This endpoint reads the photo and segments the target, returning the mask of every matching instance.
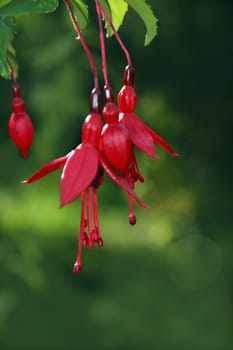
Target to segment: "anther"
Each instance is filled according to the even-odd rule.
[[[76,275],[80,273],[82,268],[82,267],[81,263],[77,262],[74,264],[73,270],[73,274]]]
[[[94,245],[94,241],[92,239],[88,239],[87,244],[88,248],[92,249]]]
[[[136,218],[135,214],[132,214],[132,212],[129,216],[129,222],[131,225],[135,225],[136,223]]]
[[[97,241],[97,243],[99,247],[103,247],[103,243],[104,245],[103,240],[100,236]]]

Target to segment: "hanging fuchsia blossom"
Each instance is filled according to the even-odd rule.
[[[154,142],[162,147],[173,156],[178,156],[180,155],[170,147],[166,141],[144,123],[134,112],[136,106],[137,98],[135,91],[133,87],[134,79],[134,70],[132,66],[126,66],[124,74],[124,84],[118,95],[119,119],[120,123],[124,124],[129,131],[131,140],[135,146],[153,158],[157,158],[156,153]]]
[[[20,151],[23,157],[26,158],[28,154],[28,151],[31,145],[33,140],[34,132],[33,126],[31,120],[25,111],[25,107],[24,102],[21,96],[20,89],[18,85],[14,84],[13,90],[12,113],[10,117],[8,126],[9,128],[9,133],[12,140]]]
[[[98,209],[97,190],[103,183],[105,173],[122,189],[127,193],[129,206],[129,222],[132,226],[137,222],[133,207],[133,199],[141,207],[146,208],[134,191],[136,181],[144,182],[144,178],[140,172],[134,151],[136,147],[153,158],[157,159],[155,144],[158,144],[175,157],[179,155],[162,138],[145,124],[135,113],[137,98],[134,88],[134,71],[129,53],[120,38],[113,24],[109,15],[102,6],[99,0],[94,0],[98,19],[103,76],[105,85],[104,89],[105,103],[103,110],[101,108],[98,73],[96,64],[89,48],[84,38],[73,7],[73,1],[63,0],[72,20],[73,25],[89,61],[93,73],[94,87],[90,96],[90,112],[82,124],[82,139],[80,144],[66,155],[53,160],[42,167],[29,178],[21,183],[29,184],[42,178],[57,169],[62,168],[60,184],[60,208],[81,197],[81,211],[79,237],[76,260],[73,269],[73,274],[78,274],[82,268],[82,251],[83,245],[92,248],[95,244],[102,248],[104,243],[100,231]],[[104,30],[102,20],[104,16],[126,56],[128,65],[125,69],[124,76],[124,85],[118,95],[118,107],[116,106],[108,78]],[[10,68],[15,88],[13,103],[13,113],[10,119],[9,128],[11,137],[24,156],[26,156],[33,137],[33,128],[29,118],[24,111],[24,104],[17,86],[13,68]]]
[[[128,183],[126,179],[116,173],[112,168],[105,156],[98,148],[101,133],[103,126],[103,122],[100,114],[99,99],[99,92],[94,89],[91,95],[91,109],[90,113],[85,119],[82,128],[82,143],[67,155],[52,161],[40,169],[28,179],[22,182],[25,184],[29,184],[45,176],[56,169],[63,167],[61,178],[61,196],[60,201],[61,207],[68,204],[80,196],[82,199],[82,204],[80,224],[80,233],[77,258],[74,267],[74,274],[80,273],[81,267],[81,258],[82,244],[86,245],[91,248],[95,242],[102,248],[104,242],[100,236],[100,232],[98,216],[98,208],[96,190],[103,182],[104,169],[110,177],[132,198],[134,198],[141,207],[145,207]]]

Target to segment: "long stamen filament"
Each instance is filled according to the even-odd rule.
[[[93,196],[94,212],[94,222],[95,228],[97,232],[99,238],[99,226],[98,211],[98,205],[96,193],[96,191],[93,187]]]
[[[103,241],[100,235],[99,221],[98,214],[98,202],[97,200],[96,189],[93,188],[93,195],[94,203],[93,201],[94,207],[94,218],[96,234],[97,236],[97,240],[96,240],[99,247],[102,247],[103,245]]]
[[[89,245],[88,243],[89,248],[92,248],[93,246],[93,213],[93,209],[92,211],[93,203],[92,205],[93,199],[92,192],[91,188],[92,187],[88,188],[88,222],[89,240]]]
[[[79,238],[77,256],[76,261],[74,265],[73,272],[74,274],[78,274],[81,270],[82,266],[82,262],[81,260],[83,241],[85,233],[85,209],[86,195],[86,191],[84,191],[81,196],[81,214],[80,227]]]

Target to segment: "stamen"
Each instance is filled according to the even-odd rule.
[[[86,194],[86,195],[84,207],[84,226],[85,230],[86,228],[88,229],[88,208],[87,193]],[[83,241],[83,245],[87,246],[88,244],[89,239],[88,234],[86,231],[84,232]]]
[[[100,235],[99,221],[98,214],[98,203],[97,199],[96,190],[95,188],[92,188],[93,194],[93,200],[94,218],[94,223],[96,235],[96,240],[95,240],[99,247],[102,247],[103,245],[103,240]]]
[[[134,181],[135,183],[138,180],[143,183],[144,181],[144,179],[141,173],[140,172],[139,168],[134,152],[132,152],[131,162],[130,165],[129,170]]]
[[[81,271],[82,265],[81,259],[82,249],[83,242],[85,233],[85,209],[86,195],[86,191],[83,191],[81,197],[82,195],[81,204],[81,212],[80,227],[79,240],[78,245],[78,249],[76,261],[73,268],[73,272],[75,275],[79,273]]]
[[[93,207],[92,203],[93,201],[91,187],[89,187],[87,191],[88,191],[88,227],[89,235],[88,244],[87,244],[89,248],[93,248],[94,244],[93,235],[93,212],[92,207]]]
[[[95,220],[94,203],[94,187],[92,186],[91,185],[89,189],[90,193],[91,203],[91,209],[90,207],[92,219],[91,236],[91,240],[92,238],[93,243],[96,242],[97,238],[97,234],[95,224]]]
[[[86,232],[85,231],[83,241],[83,245],[86,246],[88,245],[88,240],[89,240]]]

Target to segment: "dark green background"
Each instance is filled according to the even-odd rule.
[[[144,48],[144,25],[132,11],[127,15],[120,33],[131,53],[136,71],[136,89],[138,97],[137,113],[181,154],[181,158],[174,158],[158,147],[159,160],[155,161],[138,152],[139,164],[145,178],[145,185],[137,185],[137,193],[150,207],[144,210],[135,206],[138,222],[134,228],[128,225],[127,197],[107,178],[98,192],[101,228],[105,244],[104,249],[83,250],[83,270],[80,276],[72,276],[72,267],[75,259],[80,212],[79,201],[59,210],[59,171],[31,186],[23,186],[18,183],[47,162],[68,152],[80,142],[80,127],[89,107],[89,92],[92,87],[92,77],[87,60],[70,24],[63,5],[57,12],[49,15],[23,17],[18,20],[15,44],[20,65],[19,81],[27,109],[35,125],[35,140],[28,160],[22,159],[8,138],[7,125],[11,109],[11,82],[0,79],[0,157],[1,161],[0,190],[0,349],[5,350],[68,350],[80,349],[109,350],[127,349],[188,350],[229,350],[233,347],[232,330],[232,252],[233,236],[232,211],[232,0],[198,0],[194,2],[185,0],[151,1],[152,6],[159,19],[159,35],[148,47]],[[125,58],[115,41],[111,39],[107,44],[109,76],[116,95],[121,87]],[[96,18],[92,10],[90,22],[84,34],[93,51],[101,73]]]

